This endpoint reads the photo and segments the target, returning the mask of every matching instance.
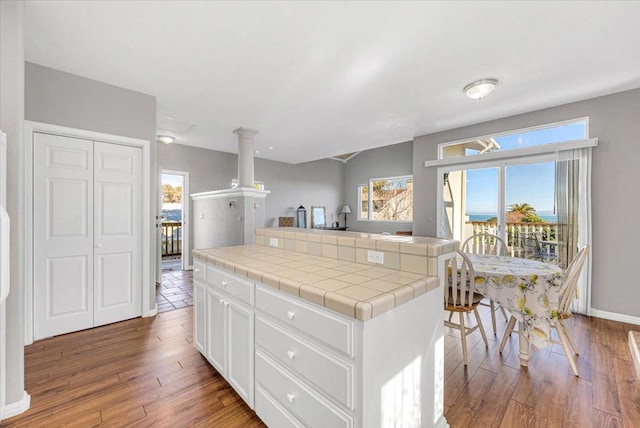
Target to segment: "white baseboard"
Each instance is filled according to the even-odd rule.
[[[640,317],[622,314],[605,311],[593,308],[590,308],[590,316],[601,318],[609,320],[628,323],[629,324],[640,325]]]
[[[30,396],[25,390],[22,399],[16,402],[8,404],[4,406],[0,413],[1,417],[0,419],[7,419],[20,414],[26,411],[30,408]]]
[[[142,318],[148,317],[152,317],[156,315],[157,315],[158,311],[157,310],[157,303],[153,309],[151,309],[147,310],[145,314],[143,314]]]
[[[189,271],[193,270],[193,265],[188,265],[187,267],[186,265],[186,270]]]
[[[439,418],[439,420],[433,425],[437,428],[449,428],[450,426],[444,417],[444,415]]]

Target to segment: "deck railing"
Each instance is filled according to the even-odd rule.
[[[506,223],[507,233],[507,244],[509,251],[513,254],[518,245],[518,239],[521,234],[534,235],[538,237],[543,250],[546,254],[555,254],[556,249],[557,233],[558,223],[536,223],[521,222],[517,223]],[[485,233],[498,234],[497,229],[497,222],[492,222],[467,221],[466,224],[471,226],[472,234]]]
[[[164,258],[182,255],[181,254],[182,248],[182,222],[162,222],[162,257]]]

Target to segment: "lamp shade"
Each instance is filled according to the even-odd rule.
[[[344,204],[346,205],[343,205],[339,213],[343,214],[347,214],[352,212],[350,206],[348,204]]]

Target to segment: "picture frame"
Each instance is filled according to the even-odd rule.
[[[311,206],[311,228],[326,228],[326,208],[323,206]]]

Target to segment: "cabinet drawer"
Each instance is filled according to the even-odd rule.
[[[205,263],[201,262],[198,259],[194,259],[193,268],[193,277],[194,281],[198,281],[204,283],[206,278],[206,267]]]
[[[352,390],[354,369],[352,365],[337,358],[315,346],[308,344],[258,315],[256,319],[256,345],[267,351],[270,355],[285,367],[307,379],[339,402],[352,409],[353,405]]]
[[[262,353],[259,350],[256,354],[255,366],[256,380],[274,396],[286,409],[294,414],[305,424],[311,427],[351,428],[354,420],[348,415],[341,411],[302,382],[280,369]]]
[[[254,284],[247,279],[241,278],[233,274],[228,273],[210,265],[207,265],[206,274],[206,282],[214,286],[241,301],[253,306],[254,302]]]
[[[300,422],[263,389],[259,386],[256,386],[255,407],[256,413],[265,424],[271,428],[304,428],[304,425]]]
[[[329,310],[313,306],[298,299],[288,297],[277,291],[273,291],[263,286],[257,286],[256,295],[256,307],[291,326],[299,329],[303,332],[351,356],[353,355],[353,322],[342,318],[329,312]]]

